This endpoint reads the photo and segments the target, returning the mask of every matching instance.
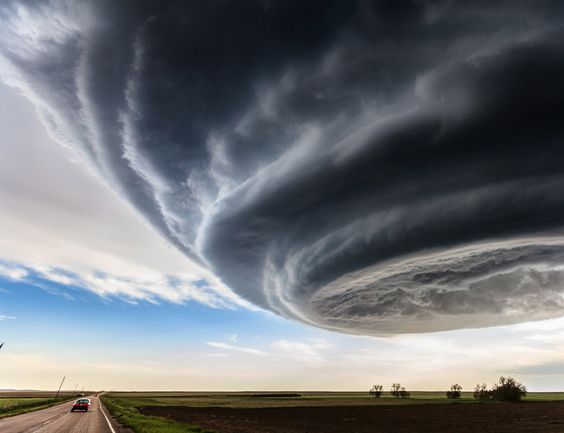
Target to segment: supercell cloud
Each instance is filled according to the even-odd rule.
[[[53,135],[64,145],[72,147],[83,160],[134,205],[173,244],[213,272],[242,297],[280,315],[341,332],[376,335],[498,325],[564,316],[564,8],[561,1],[457,1],[181,1],[7,1],[0,6],[0,69],[3,79],[30,97]]]

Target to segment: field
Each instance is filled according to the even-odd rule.
[[[103,398],[109,408],[120,420],[139,433],[153,432],[188,433],[206,431],[216,431],[220,433],[365,433],[377,431],[382,432],[429,432],[433,431],[482,432],[502,432],[523,433],[527,432],[554,433],[564,431],[564,393],[531,393],[524,403],[478,403],[473,400],[471,393],[463,393],[463,398],[454,402],[446,399],[443,392],[413,392],[410,399],[398,400],[387,395],[379,399],[370,398],[366,393],[299,393],[300,397],[278,397],[266,394],[246,393],[113,393]]]
[[[0,399],[5,398],[54,398],[56,391],[38,391],[30,390],[28,391],[0,391]],[[62,391],[59,393],[59,397],[65,398],[69,398],[77,394],[72,391]]]
[[[5,392],[0,392],[0,419],[5,417],[45,408],[64,401],[74,397],[74,393],[70,392],[61,392],[58,399],[54,399],[55,392],[35,391],[7,391]]]
[[[0,419],[7,416],[15,415],[30,411],[44,408],[61,401],[60,399],[56,400],[52,398],[34,398],[24,397],[22,398],[0,397]]]

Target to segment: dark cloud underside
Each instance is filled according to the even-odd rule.
[[[561,2],[430,2],[336,1],[332,2],[262,1],[114,2],[76,3],[54,0],[47,2],[6,1],[0,8],[2,76],[32,97],[55,136],[75,149],[146,216],[167,238],[194,259],[208,266],[242,297],[279,314],[338,331],[368,334],[420,332],[495,325],[564,315],[564,240],[561,235],[564,223],[564,26]]]

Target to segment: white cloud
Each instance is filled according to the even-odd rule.
[[[260,349],[253,347],[246,347],[237,345],[238,337],[234,334],[228,338],[229,342],[208,341],[206,345],[219,349],[256,355],[266,355],[277,362],[281,360],[288,360],[297,361],[306,364],[323,362],[324,358],[324,351],[332,347],[331,343],[323,339],[294,340],[284,339],[275,340],[270,343],[263,343],[268,349]]]
[[[515,325],[511,328],[514,332],[531,331],[553,331],[557,330],[564,329],[564,318],[557,318],[548,320],[531,322],[527,322]]]
[[[4,315],[0,314],[0,321],[13,320],[17,319],[15,318],[17,317],[6,315]]]
[[[277,356],[287,357],[305,362],[319,362],[324,359],[323,350],[330,348],[331,346],[327,341],[320,339],[315,339],[307,341],[295,341],[283,339],[272,342],[270,346]]]
[[[0,264],[0,276],[9,278],[13,275],[17,276],[17,280],[42,288],[54,294],[65,295],[73,299],[72,294],[61,290],[65,288],[70,290],[83,289],[105,298],[119,298],[129,302],[145,301],[155,303],[163,301],[179,304],[190,301],[194,301],[215,308],[227,308],[231,309],[241,305],[236,298],[227,297],[222,294],[221,288],[217,288],[196,274],[185,273],[172,275],[166,275],[158,273],[140,278],[112,275],[94,271],[77,273],[61,269],[51,268],[45,266],[29,267],[13,264]]]
[[[23,280],[27,275],[27,271],[23,267],[15,265],[9,265],[0,263],[0,276],[1,276],[10,280],[19,281]]]
[[[222,349],[239,352],[256,355],[263,356],[268,354],[261,350],[254,348],[246,347],[242,347],[230,344],[219,342],[210,341],[206,343],[207,345],[215,348]]]

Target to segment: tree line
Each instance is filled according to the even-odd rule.
[[[527,390],[525,386],[511,377],[503,377],[502,375],[497,383],[490,388],[485,383],[476,385],[473,394],[474,399],[481,401],[519,401],[527,395]],[[412,395],[399,383],[392,383],[390,390],[390,395],[398,399],[403,399],[408,398]],[[462,395],[462,386],[454,383],[446,393],[447,399],[459,399]],[[380,398],[384,393],[384,387],[380,384],[375,384],[369,391],[369,395],[375,398]]]

